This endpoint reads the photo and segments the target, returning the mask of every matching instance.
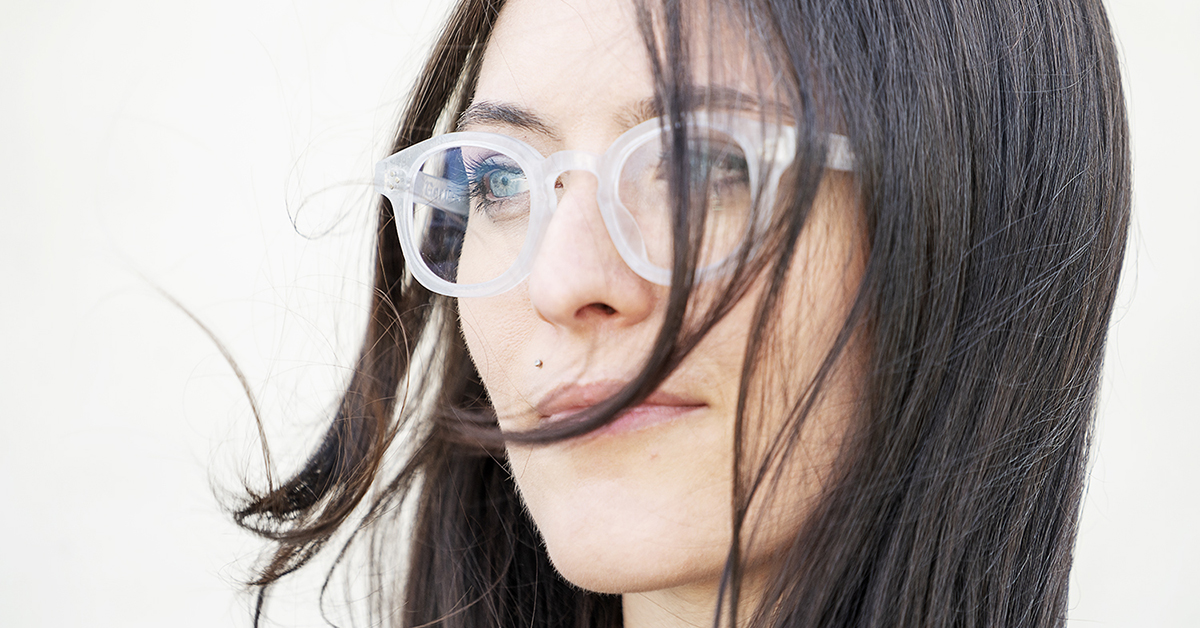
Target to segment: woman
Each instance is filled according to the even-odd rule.
[[[748,0],[718,3],[525,0],[463,0],[452,15],[404,113],[393,152],[376,170],[380,215],[374,306],[358,367],[324,440],[295,477],[250,498],[236,518],[277,543],[256,584],[266,587],[308,561],[339,529],[352,531],[338,561],[369,560],[371,622],[416,626],[1052,626],[1065,622],[1067,583],[1103,346],[1123,252],[1129,205],[1128,135],[1112,39],[1099,1]]]

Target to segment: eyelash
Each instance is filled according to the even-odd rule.
[[[468,183],[468,194],[471,199],[479,204],[479,208],[485,211],[512,199],[510,197],[494,198],[488,185],[488,178],[493,173],[506,170],[524,175],[520,168],[515,163],[510,167],[505,164],[488,163],[498,155],[494,153],[477,159],[463,158],[463,164]]]

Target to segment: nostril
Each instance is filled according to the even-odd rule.
[[[587,310],[594,310],[605,316],[609,316],[616,314],[617,310],[607,304],[598,302],[590,304],[582,309]]]
[[[554,186],[554,191],[557,201],[561,202],[566,192],[565,187],[566,184],[564,178],[566,175],[565,173],[559,176],[555,181]]]

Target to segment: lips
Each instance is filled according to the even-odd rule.
[[[616,420],[602,428],[597,432],[613,432],[637,430],[674,419],[707,407],[706,403],[693,397],[659,390],[654,392],[637,405],[624,410]],[[582,384],[566,384],[558,386],[542,398],[535,408],[539,415],[546,421],[558,421],[597,405],[618,394],[629,383],[612,379]]]

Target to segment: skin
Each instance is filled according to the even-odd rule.
[[[660,387],[675,403],[634,410],[646,422],[624,421],[595,434],[548,446],[508,448],[510,467],[557,570],[570,581],[589,590],[623,594],[625,626],[709,626],[730,541],[733,444],[738,386],[749,327],[761,288],[755,287]],[[640,278],[622,260],[603,225],[596,201],[596,180],[588,173],[565,177],[557,207],[527,280],[501,296],[459,299],[460,322],[466,342],[505,431],[528,429],[548,419],[537,408],[563,385],[601,383],[601,390],[634,377],[664,318],[668,289]],[[534,114],[546,128],[523,127],[484,118],[471,119],[464,130],[501,132],[525,141],[545,155],[569,149],[603,153],[621,133],[654,114],[641,105],[654,97],[649,63],[631,6],[623,2],[518,0],[506,3],[485,54],[474,103],[504,106]],[[753,445],[774,442],[785,414],[820,364],[845,316],[861,276],[866,245],[846,174],[829,173],[815,202],[791,268],[772,356],[781,361],[751,392],[747,416]],[[801,524],[835,456],[850,417],[858,387],[853,358],[841,360],[819,404],[804,425],[798,451],[778,471],[782,483],[771,500],[755,500],[749,516],[757,531],[747,550],[746,599],[753,603],[755,591]],[[732,87],[757,95],[755,85],[734,83]],[[852,343],[848,356],[862,354]]]

